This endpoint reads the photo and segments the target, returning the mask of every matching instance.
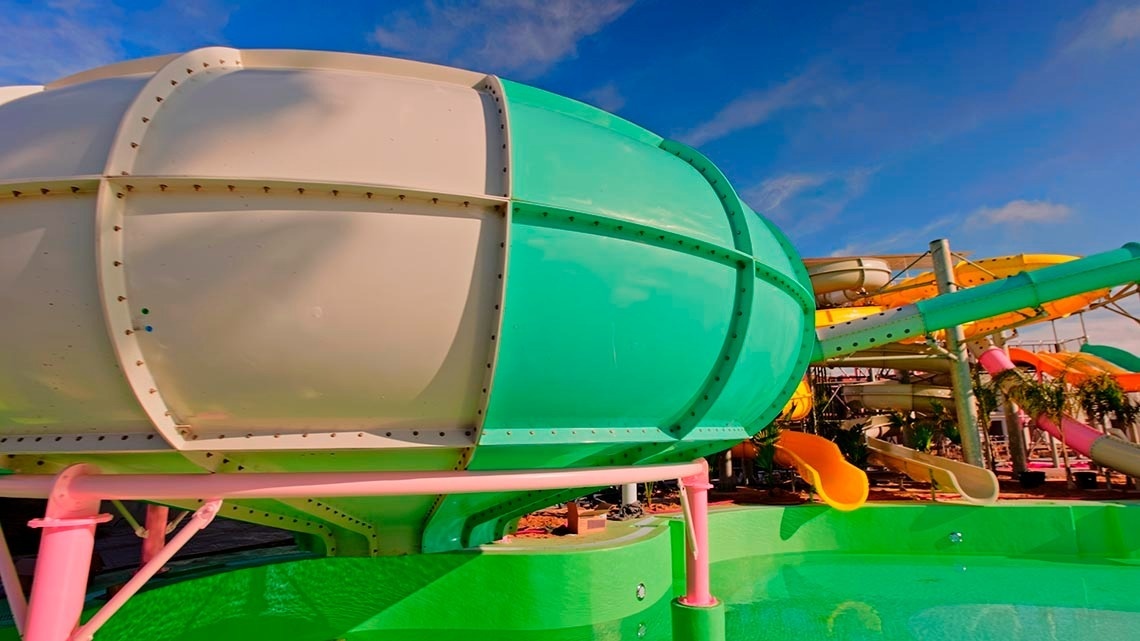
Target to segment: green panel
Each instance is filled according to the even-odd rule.
[[[631,544],[573,552],[487,553],[457,553],[404,557],[302,560],[230,571],[147,591],[131,599],[97,636],[100,640],[168,639],[212,641],[273,638],[295,641],[327,641],[331,639],[502,639],[507,632],[541,631],[543,639],[637,638],[640,630],[651,639],[668,640],[668,609],[672,580],[668,531],[662,529]],[[645,585],[645,598],[638,599],[637,585]]]
[[[732,376],[716,403],[709,411],[702,423],[716,425],[731,422],[749,426],[772,406],[782,407],[794,391],[802,372],[795,370],[806,326],[805,313],[801,305],[778,288],[758,280],[754,288],[752,305],[755,310],[746,329],[744,344]]]
[[[560,115],[580,120],[655,147],[662,141],[661,137],[643,128],[620,117],[587,104],[537,88],[507,80],[501,79],[504,90],[512,104],[525,104],[535,108],[543,109]]]
[[[511,230],[509,271],[498,359],[483,433],[492,430],[659,426],[689,402],[714,364],[726,333],[733,303],[734,269],[662,248],[591,234],[515,222]]]
[[[686,163],[652,145],[607,128],[550,109],[551,94],[541,94],[549,99],[531,103],[532,91],[520,91],[521,85],[507,84],[506,90],[510,122],[512,199],[607,216],[614,219],[645,224],[729,247],[733,246],[731,233],[718,199],[698,172]]]

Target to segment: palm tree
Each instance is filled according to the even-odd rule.
[[[1016,370],[1010,370],[999,375],[995,380],[1011,396],[1013,400],[1032,416],[1044,416],[1056,425],[1062,442],[1063,463],[1068,487],[1074,487],[1073,476],[1064,434],[1064,416],[1077,408],[1076,397],[1071,394],[1063,371],[1059,377],[1038,379],[1027,376]]]

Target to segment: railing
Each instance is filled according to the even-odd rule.
[[[687,607],[712,608],[718,603],[710,594],[707,509],[708,465],[702,458],[690,463],[558,470],[512,471],[289,473],[240,474],[102,475],[91,465],[72,465],[56,476],[13,475],[0,478],[0,497],[49,499],[45,517],[28,523],[43,530],[30,601],[26,601],[10,555],[0,530],[0,576],[19,632],[26,641],[89,641],[96,630],[150,579],[193,535],[211,522],[224,499],[272,499],[322,497],[361,497],[477,493],[596,487],[678,479],[683,490],[682,501],[686,525],[686,593],[678,600]],[[196,499],[206,502],[165,546],[148,537],[144,544],[149,558],[130,581],[83,626],[77,628],[84,601],[96,525],[111,517],[98,511],[101,500],[137,500],[158,501]],[[165,535],[164,524],[155,524],[155,529]]]

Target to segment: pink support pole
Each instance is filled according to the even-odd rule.
[[[133,596],[197,533],[211,523],[221,507],[222,501],[216,499],[207,502],[193,514],[189,522],[140,569],[91,619],[76,631],[70,641],[91,641],[95,633]],[[148,531],[150,521],[148,512]]]
[[[96,524],[109,520],[112,516],[99,513],[100,499],[73,496],[69,488],[73,480],[86,474],[94,472],[94,468],[82,464],[68,467],[56,477],[49,497],[45,518],[31,521],[28,526],[43,529],[27,615],[25,641],[67,641],[78,624],[84,603],[94,543]]]
[[[627,467],[609,467],[555,470],[355,472],[316,472],[225,474],[181,474],[159,475],[148,474],[94,475],[76,478],[71,487],[72,494],[87,497],[126,500],[155,500],[198,499],[206,495],[225,499],[338,497],[359,496],[402,496],[496,492],[607,486],[686,477],[703,473],[707,480],[707,463],[697,462]],[[42,477],[14,475],[0,478],[0,497],[34,498],[48,496],[52,480]]]
[[[27,605],[26,597],[2,530],[0,528],[0,577],[8,604],[11,611],[18,634],[23,635],[26,617]]]
[[[147,505],[145,527],[147,535],[143,542],[141,559],[144,565],[157,556],[166,543],[166,531],[168,519],[169,508],[165,506],[153,505]]]
[[[717,604],[717,600],[712,597],[710,589],[710,559],[708,551],[708,490],[712,488],[709,479],[707,461],[700,459],[701,469],[695,474],[681,478],[688,506],[689,534],[686,538],[685,554],[686,570],[686,594],[679,599],[682,604],[695,607],[710,607]]]

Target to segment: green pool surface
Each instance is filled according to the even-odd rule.
[[[778,639],[1056,640],[1081,641],[1136,638],[1140,617],[1140,504],[1079,502],[1021,503],[982,507],[960,505],[873,504],[854,512],[839,512],[819,505],[714,509],[710,523],[713,593],[726,603],[728,640]],[[418,639],[478,641],[523,636],[552,641],[584,639],[644,639],[665,641],[671,638],[671,601],[683,591],[683,529],[676,518],[654,518],[612,525],[604,538],[516,540],[465,551],[375,558],[296,558],[207,568],[199,565],[177,568],[159,584],[132,599],[96,637],[97,641],[148,639],[220,641],[256,639],[329,640]],[[16,639],[13,629],[0,630],[0,639]]]

